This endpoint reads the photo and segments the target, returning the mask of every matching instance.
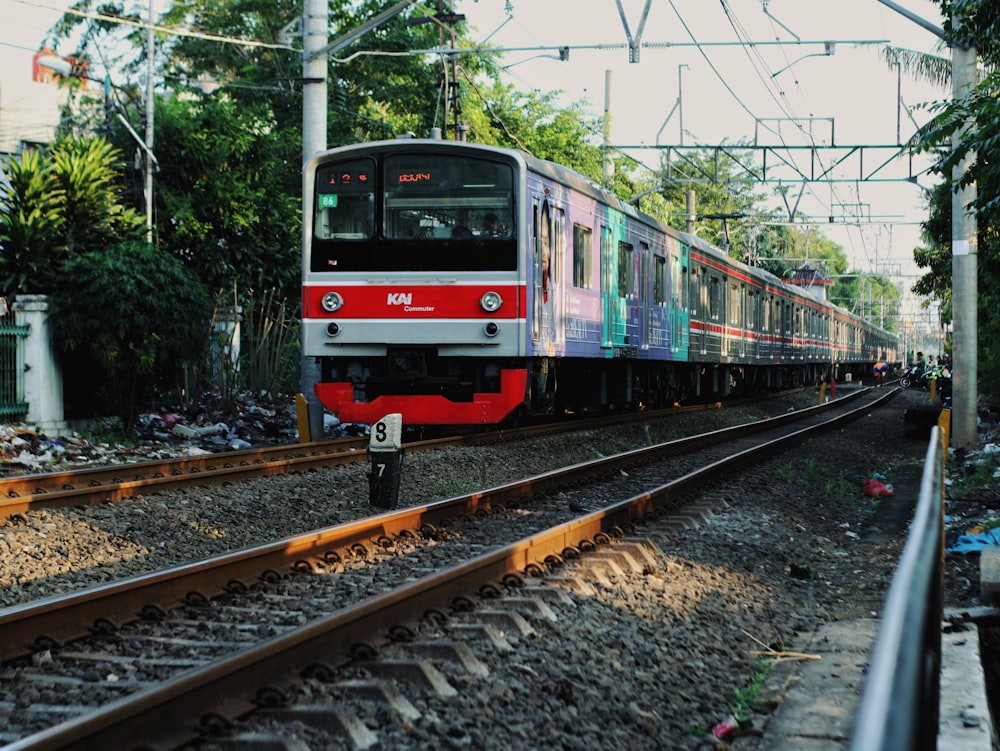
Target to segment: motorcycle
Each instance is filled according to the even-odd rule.
[[[921,369],[918,364],[912,363],[904,370],[899,380],[900,387],[907,389],[913,387],[930,390],[931,381],[936,381],[936,390],[945,406],[950,405],[952,392],[952,376],[951,371],[948,367],[936,366]]]
[[[917,363],[910,363],[904,370],[899,379],[899,384],[901,388],[907,389],[913,386],[923,387],[927,387],[926,370],[920,368]]]

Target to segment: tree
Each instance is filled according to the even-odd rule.
[[[953,190],[975,182],[978,196],[970,209],[976,212],[978,231],[978,373],[980,390],[1000,394],[1000,346],[991,335],[1000,325],[1000,238],[1000,170],[993,156],[1000,141],[1000,108],[996,100],[1000,89],[1000,49],[996,41],[1000,25],[1000,3],[996,0],[971,0],[962,2],[940,1],[948,43],[976,47],[985,75],[967,97],[934,104],[935,117],[915,138],[913,150],[935,154],[939,159],[932,170],[942,176],[943,184],[932,193],[929,218],[924,227],[929,247],[917,249],[915,259],[928,272],[914,288],[934,295],[941,301],[943,321],[951,320],[951,203]],[[978,156],[958,185],[952,184],[952,170],[971,151]]]
[[[58,139],[49,152],[29,151],[9,166],[11,185],[5,191],[6,199],[0,206],[0,241],[4,247],[0,259],[0,279],[6,292],[50,293],[64,272],[63,265],[75,255],[111,243],[141,238],[144,227],[142,218],[120,202],[121,173],[117,170],[122,155],[102,138],[79,139],[70,137]]]
[[[211,304],[202,284],[179,260],[143,241],[132,240],[78,254],[68,259],[50,301],[53,337],[63,354],[65,369],[79,375],[67,382],[68,412],[106,414],[108,410],[121,417],[124,430],[130,433],[140,412],[152,402],[158,390],[174,386],[179,363],[198,360],[205,347]]]
[[[190,96],[165,98],[157,106],[159,171],[157,177],[158,244],[178,257],[213,291],[236,288],[242,290],[276,288],[283,296],[296,298],[300,276],[300,157],[289,154],[268,102],[249,103],[242,107],[227,97]],[[289,174],[296,175],[296,190],[289,187]]]
[[[35,292],[44,293],[50,288],[56,275],[53,258],[56,254],[64,220],[61,208],[63,201],[60,184],[54,172],[51,161],[35,150],[28,150],[7,165],[9,184],[3,188],[3,197],[0,201],[0,290],[7,294]]]

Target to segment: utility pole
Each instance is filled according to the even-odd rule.
[[[603,172],[605,187],[609,188],[613,185],[614,167],[611,152],[612,141],[611,136],[612,121],[611,108],[613,73],[609,68],[605,70],[605,91],[603,121]]]
[[[146,208],[147,242],[153,243],[153,181],[154,161],[153,157],[154,139],[154,66],[155,44],[154,27],[155,19],[153,5],[153,0],[149,0],[148,10],[147,55],[146,110],[145,145],[144,154],[145,176],[144,188]]]
[[[409,1],[405,0],[375,16],[355,29],[328,43],[329,25],[328,0],[305,0],[302,24],[303,42],[303,157],[302,161],[303,175],[302,189],[303,201],[312,200],[305,190],[305,165],[314,154],[327,148],[328,97],[327,56],[336,53],[376,27],[410,7]],[[318,365],[314,358],[303,355],[300,361],[301,368],[300,381],[301,393],[306,402],[310,435],[309,440],[315,441],[323,439],[323,408],[315,394],[314,386],[319,380]],[[307,227],[303,226],[302,243],[305,247]],[[300,434],[300,443],[306,438]]]
[[[302,191],[303,201],[311,200],[305,191],[305,164],[313,154],[326,148],[328,111],[327,57],[321,53],[327,43],[329,22],[328,15],[328,0],[306,0],[302,25],[303,39],[303,186]],[[314,358],[303,355],[301,361],[300,387],[307,406],[310,441],[322,440],[324,432],[323,417],[323,407],[315,393],[315,385],[319,380],[319,366]],[[306,240],[306,227],[303,226],[303,248]],[[306,437],[300,435],[299,442],[306,442]]]
[[[977,185],[973,183],[961,188],[956,188],[975,160],[976,153],[967,152],[953,169],[951,178],[954,188],[952,195],[952,296],[953,322],[953,413],[951,441],[955,448],[972,449],[977,448],[978,335],[977,218],[972,204],[977,198]],[[976,49],[954,47],[952,51],[953,96],[956,101],[966,98],[976,84]],[[952,136],[952,147],[956,148],[970,123]]]
[[[976,153],[967,152],[952,172],[952,297],[953,319],[953,388],[951,442],[955,448],[972,449],[977,446],[978,341],[977,216],[970,208],[977,195],[975,182],[963,188],[957,187],[976,159]],[[952,70],[953,100],[958,101],[967,97],[977,82],[976,49],[952,46]],[[884,4],[944,40],[943,30],[889,0],[878,0]],[[957,146],[965,132],[964,128],[952,136],[952,148]]]

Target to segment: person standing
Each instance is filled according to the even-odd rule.
[[[876,387],[881,387],[885,382],[887,372],[889,367],[887,362],[879,361],[873,367],[873,374]]]

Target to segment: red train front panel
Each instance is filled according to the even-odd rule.
[[[320,401],[343,422],[373,423],[390,413],[402,413],[404,424],[496,424],[524,403],[528,372],[524,364],[526,316],[521,251],[524,229],[516,216],[515,190],[523,183],[523,164],[502,152],[446,142],[393,141],[332,150],[309,161],[305,188],[313,198],[306,211],[303,289],[303,353],[320,359],[322,376],[315,390]]]

